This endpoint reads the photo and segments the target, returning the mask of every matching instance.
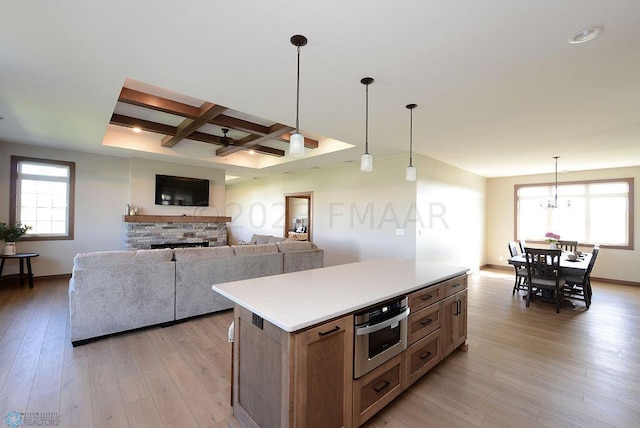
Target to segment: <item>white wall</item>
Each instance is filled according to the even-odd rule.
[[[254,233],[271,234],[283,237],[284,223],[284,197],[285,193],[313,192],[312,234],[314,242],[325,251],[325,266],[334,265],[369,259],[388,257],[415,258],[415,223],[404,220],[415,198],[415,184],[404,182],[404,167],[400,161],[394,158],[375,161],[374,172],[361,173],[357,162],[329,169],[312,170],[303,173],[291,174],[227,186],[227,213],[233,220],[230,230],[231,241],[243,240],[248,241]],[[396,229],[403,229],[405,235],[396,235]]]
[[[486,179],[471,173],[423,156],[418,156],[416,165],[418,173],[417,204],[423,223],[418,230],[417,245],[417,259],[449,264],[463,264],[471,269],[476,270],[485,263],[486,183]]]
[[[139,207],[139,214],[154,215],[198,215],[225,216],[225,172],[222,170],[204,167],[190,166],[175,163],[163,162],[138,158],[132,158],[130,172],[130,203]],[[155,174],[179,176],[210,180],[209,207],[187,207],[155,205]]]
[[[73,240],[39,241],[22,241],[17,243],[19,252],[37,252],[41,255],[31,261],[35,276],[45,276],[71,273],[74,255],[84,252],[125,249],[124,236],[125,226],[123,219],[126,204],[130,202],[140,206],[141,214],[174,215],[182,214],[213,215],[225,216],[225,200],[224,171],[215,169],[139,159],[131,159],[0,142],[0,221],[9,222],[9,175],[11,155],[76,162],[75,203],[75,227]],[[213,207],[176,207],[154,206],[155,173],[211,179],[210,196]],[[6,262],[3,274],[18,272],[17,263]]]
[[[14,155],[75,162],[76,173],[75,192],[75,223],[73,240],[38,241],[21,241],[17,243],[18,252],[37,252],[41,256],[32,260],[34,275],[39,276],[71,273],[74,257],[77,253],[90,251],[124,249],[124,226],[122,219],[129,192],[129,164],[128,159],[23,145],[0,143],[0,162],[2,173],[0,192],[0,221],[9,222],[9,186],[10,156]],[[17,272],[17,263],[6,262],[4,273]]]
[[[507,242],[516,239],[514,228],[515,216],[514,185],[519,184],[546,183],[555,181],[553,174],[536,175],[489,179],[488,184],[487,233],[487,264],[508,266],[506,260],[508,256]],[[640,243],[640,225],[638,205],[639,196],[638,187],[640,180],[640,167],[629,168],[607,169],[564,173],[559,175],[559,182],[633,177],[635,179],[634,206],[635,215],[634,234],[635,250],[624,250],[601,248],[593,273],[594,277],[605,278],[623,281],[640,282],[640,251],[638,247]]]
[[[271,234],[282,237],[284,214],[284,193],[313,191],[313,241],[325,251],[325,262],[327,266],[377,258],[392,257],[415,259],[419,248],[419,259],[445,262],[474,268],[478,265],[483,256],[484,200],[485,179],[422,156],[415,156],[415,163],[418,167],[418,182],[406,182],[403,178],[408,159],[404,156],[374,160],[374,171],[367,173],[360,172],[358,162],[338,167],[251,181],[227,187],[227,214],[233,218],[230,234],[232,241],[249,240],[253,233]],[[450,226],[446,231],[441,231],[442,217],[429,224],[429,209],[434,201],[446,205],[448,211],[443,214]],[[465,220],[471,209],[473,220]],[[460,249],[462,244],[471,250]]]

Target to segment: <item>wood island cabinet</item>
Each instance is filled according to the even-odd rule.
[[[295,427],[350,427],[352,386],[353,330],[353,317],[348,316],[293,335],[296,343],[294,359],[294,372],[293,394]]]
[[[254,314],[243,308],[237,306],[235,310],[234,373],[233,397],[234,415],[242,427],[351,427],[353,335],[353,316],[349,315],[300,332],[288,333],[260,318],[254,321]]]
[[[403,354],[399,354],[363,376],[353,381],[354,385],[353,416],[353,426],[357,428],[400,394],[405,388],[403,376]]]
[[[467,324],[467,274],[457,273],[455,277],[418,288],[413,288],[407,294],[410,310],[407,326],[407,349],[357,379],[353,379],[354,343],[354,310],[336,313],[338,317],[306,327],[283,329],[238,304],[234,308],[234,339],[232,357],[233,382],[232,389],[233,421],[240,427],[284,428],[295,427],[314,428],[359,427],[456,349],[466,350]]]
[[[443,321],[442,336],[443,358],[448,355],[461,345],[465,345],[467,334],[467,291],[465,290],[446,298],[443,302]]]
[[[412,384],[421,377],[442,360],[441,332],[438,330],[425,337],[408,348],[406,352],[405,363],[405,382],[407,387]]]

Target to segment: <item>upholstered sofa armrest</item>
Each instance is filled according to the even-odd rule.
[[[159,250],[113,251],[79,254],[74,259],[74,265],[69,286],[69,301],[71,340],[75,343],[83,340],[142,327],[174,321],[175,291],[175,264],[172,260],[173,252],[170,248]]]
[[[286,273],[319,268],[324,267],[324,251],[318,248],[316,244],[306,241],[284,241],[276,244],[283,255],[283,272]]]

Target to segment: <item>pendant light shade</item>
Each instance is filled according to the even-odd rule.
[[[413,130],[412,121],[412,117],[413,109],[418,106],[415,104],[409,104],[405,106],[410,112],[410,150],[409,165],[406,169],[405,178],[406,181],[416,181],[416,175],[417,177],[416,169],[413,165],[412,152],[413,148],[412,139],[412,128]]]
[[[405,180],[408,181],[416,181],[417,175],[416,169],[415,167],[410,165],[406,169],[405,176]]]
[[[304,138],[301,133],[297,133],[292,134],[290,138],[289,144],[290,144],[289,150],[289,154],[293,156],[304,156]]]
[[[368,153],[364,153],[361,157],[361,171],[365,172],[369,172],[373,170],[373,160],[372,156]]]
[[[373,159],[368,149],[368,88],[370,84],[374,82],[374,79],[370,77],[366,77],[361,79],[361,83],[365,85],[366,89],[365,91],[366,95],[366,102],[365,125],[365,153],[361,157],[361,164],[360,169],[364,172],[369,172],[373,170]]]
[[[299,157],[304,155],[304,137],[299,131],[299,110],[300,76],[300,53],[301,47],[307,45],[307,38],[302,35],[293,35],[290,40],[293,45],[297,47],[297,78],[296,101],[296,129],[295,133],[291,135],[289,143],[289,155]]]

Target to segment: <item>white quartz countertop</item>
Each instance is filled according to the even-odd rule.
[[[379,259],[252,279],[212,285],[212,289],[239,305],[256,314],[287,332],[294,332],[358,310],[372,305],[466,273],[469,268],[420,261],[397,259]]]

